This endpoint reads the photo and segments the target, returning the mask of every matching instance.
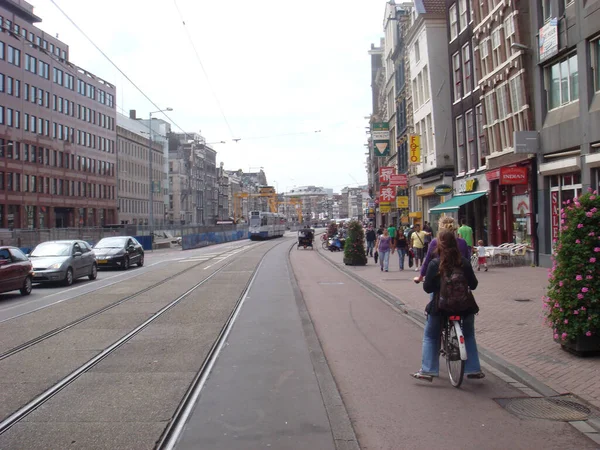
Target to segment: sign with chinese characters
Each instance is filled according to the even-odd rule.
[[[409,160],[411,164],[418,164],[421,162],[420,147],[420,135],[409,135]]]
[[[524,185],[528,184],[528,180],[527,167],[500,167],[500,185]]]
[[[404,174],[399,174],[395,175],[391,175],[390,178],[389,182],[389,186],[405,188],[409,187],[408,186],[408,175]]]
[[[390,177],[395,174],[395,168],[391,166],[387,167],[380,167],[379,170],[379,179],[380,183],[387,183],[390,181]]]
[[[384,186],[380,188],[380,197],[379,195],[380,204],[390,202],[394,200],[395,198],[395,193],[396,189],[394,187]]]
[[[558,23],[557,18],[551,18],[539,31],[538,45],[539,53],[539,60],[540,62],[558,53]]]
[[[408,208],[409,198],[408,196],[398,196],[396,199],[396,205],[398,209],[404,209]]]
[[[388,123],[384,122],[380,122],[378,123],[373,123],[371,129],[371,136],[373,143],[374,149],[374,155],[377,157],[382,157],[389,156],[390,151],[389,142],[389,127]]]
[[[458,191],[460,194],[465,193],[474,192],[477,186],[478,180],[475,178],[471,178],[469,179],[465,179],[461,180],[459,184]]]

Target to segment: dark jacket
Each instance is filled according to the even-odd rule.
[[[436,258],[431,261],[428,266],[427,271],[423,285],[423,289],[427,293],[439,294],[441,286],[441,280],[439,270],[440,260]],[[478,281],[475,275],[470,261],[466,258],[462,256],[462,266],[466,280],[470,289],[475,290],[478,285]],[[426,308],[427,313],[431,315],[441,315],[437,310],[436,295],[434,295],[432,300],[429,303]],[[477,313],[479,308],[465,311],[462,315],[464,316]]]
[[[376,236],[375,231],[371,229],[372,230],[368,230],[366,234],[366,240],[369,242],[373,241],[373,243],[376,239]]]

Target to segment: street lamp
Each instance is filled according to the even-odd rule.
[[[173,109],[169,107],[155,111],[149,112],[149,141],[148,145],[149,157],[149,228],[151,239],[153,242],[154,222],[153,194],[153,168],[152,145],[152,115],[156,113],[167,111],[173,111]]]

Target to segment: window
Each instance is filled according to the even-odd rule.
[[[461,81],[461,77],[460,55],[457,51],[452,57],[453,71],[453,82],[454,102],[458,101],[462,96]]]
[[[429,77],[428,72],[428,68],[426,65],[423,69],[423,77],[424,97],[424,101],[428,101],[430,98]]]
[[[5,43],[1,41],[0,42],[0,60],[4,60],[5,58]]]
[[[597,39],[591,43],[592,51],[592,59],[594,79],[595,89],[596,91],[600,91],[600,39]]]
[[[573,54],[552,65],[548,69],[550,87],[549,98],[549,109],[554,109],[579,99],[577,54]]]
[[[19,67],[21,66],[21,60],[20,56],[21,54],[20,50],[17,49],[9,45],[8,44],[7,60],[9,63]]]
[[[510,96],[511,101],[512,111],[515,112],[519,111],[524,105],[525,101],[523,93],[522,76],[518,75],[509,80]]]
[[[542,0],[542,10],[543,20],[546,21],[550,20],[553,14],[552,13],[552,1],[550,0]]]
[[[14,126],[13,125],[13,109],[10,108],[6,108],[6,125],[10,127]]]
[[[420,61],[420,54],[419,41],[417,40],[414,45],[415,61],[418,62]],[[112,97],[109,93],[109,99]],[[111,105],[108,106],[112,106],[112,103]]]
[[[4,74],[0,73],[0,92],[4,92],[5,77]]]
[[[449,9],[450,32],[450,40],[452,40],[456,38],[458,34],[458,24],[457,17],[456,4],[453,4]]]
[[[504,29],[506,44],[507,49],[511,49],[511,45],[515,43],[515,27],[514,23],[515,17],[512,13],[504,21]],[[512,52],[518,51],[518,49],[513,49]]]
[[[412,83],[412,87],[414,104],[415,109],[418,109],[420,106],[418,94],[417,83],[416,79],[413,79]]]
[[[464,135],[464,120],[463,116],[458,116],[455,121],[456,125],[456,135],[458,163],[458,169],[459,173],[463,173],[467,170],[466,167],[466,151]]]
[[[472,69],[471,65],[470,44],[466,44],[462,49],[463,56],[462,61],[463,59],[463,87],[465,96],[470,93],[472,89],[471,80]]]
[[[459,17],[460,29],[461,32],[466,28],[468,20],[467,17],[467,4],[466,0],[458,0]]]
[[[487,38],[482,40],[479,46],[480,57],[481,65],[481,77],[486,76],[490,72],[492,68],[489,57],[489,43],[490,39]]]
[[[493,30],[491,37],[492,43],[492,53],[493,67],[496,67],[501,64],[505,60],[505,56],[504,49],[502,45],[501,35],[502,27],[501,25]]]

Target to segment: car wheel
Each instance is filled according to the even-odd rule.
[[[129,257],[127,255],[124,259],[123,264],[123,270],[128,270],[130,265],[129,261]]]
[[[140,257],[140,258],[137,264],[139,266],[137,267],[142,267],[144,264],[144,256],[143,253]]]
[[[94,263],[92,266],[91,271],[88,277],[89,277],[89,280],[95,280],[97,277],[97,265]]]
[[[64,281],[63,280],[64,285],[69,286],[71,286],[73,283],[73,272],[72,268],[69,267],[67,270]]]
[[[24,281],[23,287],[20,289],[20,293],[24,296],[26,296],[30,294],[32,290],[32,278],[29,276],[27,276]]]

